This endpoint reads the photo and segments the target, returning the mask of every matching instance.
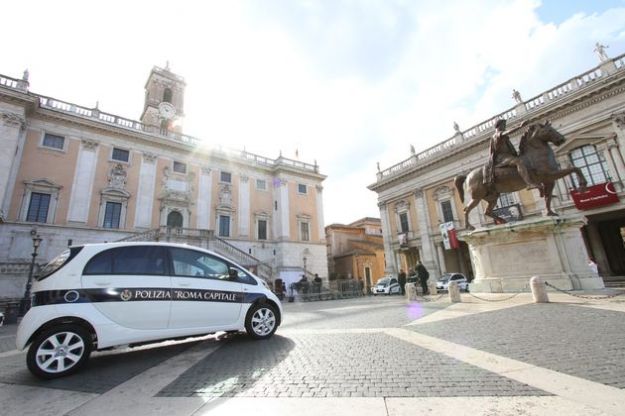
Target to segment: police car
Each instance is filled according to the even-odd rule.
[[[19,350],[28,347],[27,366],[32,373],[41,378],[51,379],[71,374],[84,365],[92,351],[121,346],[206,334],[221,331],[246,331],[252,338],[263,339],[271,337],[281,323],[282,307],[277,297],[269,290],[264,281],[230,260],[210,251],[185,245],[162,243],[106,243],[71,247],[47,264],[37,276],[32,288],[32,306],[19,325],[16,343]]]

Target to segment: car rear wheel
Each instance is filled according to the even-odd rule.
[[[264,304],[257,304],[253,305],[247,315],[245,326],[247,333],[252,337],[256,339],[265,339],[271,337],[275,332],[277,328],[277,318],[275,310],[271,305],[266,303]]]
[[[27,356],[27,367],[36,376],[45,379],[52,379],[66,376],[79,370],[87,361],[92,349],[91,334],[83,327],[76,325],[61,325],[45,330],[36,336],[29,349]]]

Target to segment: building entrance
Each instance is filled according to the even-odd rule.
[[[593,257],[599,268],[599,274],[604,277],[617,277],[617,280],[621,280],[625,281],[625,209],[612,212],[588,216],[588,223],[583,229],[583,233],[587,246],[589,256]],[[607,280],[616,280],[607,278]]]

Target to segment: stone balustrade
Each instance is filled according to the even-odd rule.
[[[438,144],[412,156],[388,168],[378,172],[377,177],[377,182],[382,182],[397,177],[408,171],[436,160],[443,155],[449,154],[449,150],[458,147],[470,141],[476,141],[487,135],[491,135],[497,119],[512,119],[531,118],[532,113],[536,112],[546,105],[553,104],[572,92],[593,86],[598,80],[611,75],[609,67],[613,66],[616,71],[625,70],[625,53],[594,68],[521,103],[512,108],[494,116],[488,120],[471,127]]]
[[[159,127],[147,125],[137,121],[102,112],[97,108],[88,108],[53,98],[30,93],[38,98],[41,108],[93,120],[127,130],[148,134],[179,143],[192,147],[206,147],[206,142],[201,139],[189,135],[173,132],[162,133]],[[312,164],[286,158],[281,156],[276,159],[271,159],[245,151],[218,147],[209,150],[215,154],[219,154],[230,160],[237,160],[246,163],[274,168],[282,166],[310,172],[318,173],[319,169],[316,163]],[[28,92],[28,82],[22,80],[0,75],[0,87],[4,87],[22,92]]]

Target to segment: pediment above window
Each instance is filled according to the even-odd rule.
[[[24,181],[25,186],[30,189],[46,189],[50,191],[57,191],[63,188],[62,186],[48,179],[40,178],[41,179],[36,179],[28,181]]]

